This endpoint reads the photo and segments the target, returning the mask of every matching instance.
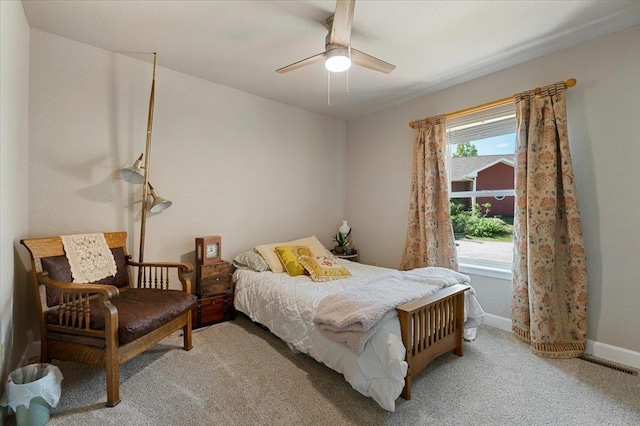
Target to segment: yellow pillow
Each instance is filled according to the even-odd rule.
[[[280,273],[284,272],[284,267],[275,251],[275,247],[280,246],[308,246],[314,256],[325,256],[326,250],[320,241],[314,236],[310,237],[304,238],[292,241],[259,245],[254,248],[264,258],[272,272],[276,273]]]
[[[277,246],[275,250],[287,273],[291,276],[304,275],[305,270],[298,260],[298,257],[302,255],[307,256],[313,256],[313,255],[308,246]]]
[[[331,280],[340,279],[351,276],[351,273],[333,257],[329,256],[320,256],[314,257],[301,255],[298,259],[300,263],[309,274],[312,280],[318,282],[322,282]]]

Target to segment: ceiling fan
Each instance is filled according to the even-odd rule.
[[[337,0],[335,14],[327,19],[327,25],[329,29],[325,42],[325,52],[320,53],[278,69],[277,72],[282,74],[320,61],[325,59],[325,67],[332,72],[340,72],[345,71],[351,66],[352,62],[363,67],[388,74],[395,69],[395,66],[358,50],[351,48],[350,43],[353,17],[354,13],[355,0]]]

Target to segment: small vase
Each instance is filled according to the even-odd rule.
[[[351,229],[349,225],[347,220],[343,220],[342,223],[342,224],[339,228],[339,232],[344,235],[347,235],[350,231]]]

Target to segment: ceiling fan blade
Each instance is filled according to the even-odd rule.
[[[283,74],[284,73],[303,67],[323,60],[326,54],[327,53],[323,52],[307,58],[286,66],[276,70],[276,72]]]
[[[388,74],[396,68],[395,66],[358,50],[351,48],[351,60],[356,64],[370,69]]]
[[[351,32],[354,12],[355,0],[337,0],[336,7],[333,19],[333,22],[330,29],[329,44],[335,44],[347,47],[350,45]]]

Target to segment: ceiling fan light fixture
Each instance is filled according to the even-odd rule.
[[[348,49],[343,47],[335,48],[331,50],[326,53],[325,68],[331,72],[343,72],[347,70],[351,67],[351,60],[348,55]]]
[[[387,74],[394,70],[395,66],[358,50],[351,48],[351,38],[354,10],[356,0],[336,0],[335,13],[327,19],[326,24],[328,32],[325,38],[325,51],[298,61],[276,70],[280,75],[324,60],[326,69],[330,72],[338,73],[348,70],[352,64]]]

